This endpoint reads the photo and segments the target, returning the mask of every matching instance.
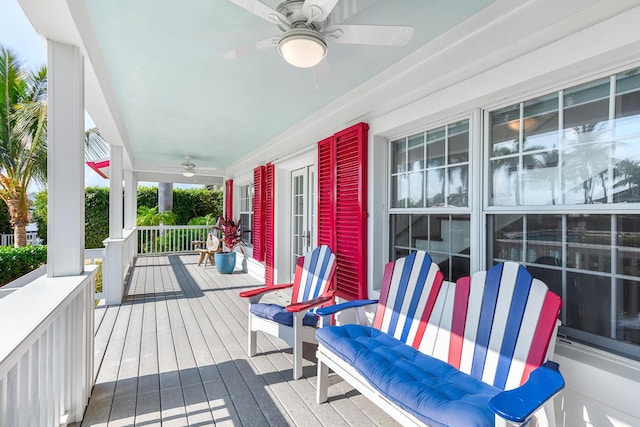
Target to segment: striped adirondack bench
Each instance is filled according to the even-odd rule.
[[[549,418],[541,408],[546,402],[548,410],[553,411],[551,398],[565,386],[556,363],[544,361],[552,354],[561,303],[560,298],[548,290],[545,284],[531,276],[525,268],[515,263],[508,262],[459,280],[455,283],[443,281],[437,266],[425,252],[417,252],[385,266],[381,292],[372,326],[353,324],[327,327],[318,330],[318,374],[317,403],[326,401],[329,382],[329,368],[377,404],[404,425],[457,426],[488,426],[527,423],[534,413],[540,424],[553,423],[553,413]],[[354,301],[316,310],[322,317],[334,314],[344,308],[355,308],[374,301]]]
[[[322,245],[297,260],[296,271],[293,283],[267,286],[242,292],[240,296],[249,300],[248,333],[248,354],[253,357],[256,353],[257,330],[282,339],[293,347],[293,375],[294,379],[302,377],[302,342],[316,343],[315,332],[319,318],[310,309],[333,303],[335,290],[332,286],[332,280],[335,276],[336,266],[336,258],[327,245]],[[292,288],[292,295],[291,304],[285,307],[277,304],[265,304],[258,301],[269,292]]]

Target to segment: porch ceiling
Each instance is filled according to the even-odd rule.
[[[227,0],[154,1],[100,0],[50,1],[19,0],[21,5],[36,29],[45,37],[80,45],[89,58],[87,70],[94,73],[96,82],[92,83],[93,76],[87,76],[86,95],[88,111],[108,142],[125,146],[129,164],[134,170],[179,173],[185,155],[191,155],[201,174],[223,175],[226,166],[275,138],[293,125],[334,101],[483,9],[496,0],[423,1],[340,0],[334,11],[355,6],[360,10],[342,22],[348,24],[410,25],[416,28],[413,39],[404,47],[390,47],[330,44],[327,59],[330,69],[297,69],[287,64],[273,48],[231,60],[223,58],[223,53],[233,48],[280,34],[276,26],[255,16]],[[274,9],[281,0],[261,0]],[[94,97],[104,98],[101,104]]]

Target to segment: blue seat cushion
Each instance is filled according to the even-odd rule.
[[[268,304],[258,303],[250,305],[250,312],[259,317],[271,320],[286,326],[293,326],[293,313],[286,310],[285,307],[275,304]],[[316,326],[319,317],[313,313],[307,312],[303,318],[303,325],[308,326]]]
[[[422,353],[387,334],[370,327],[358,325],[341,325],[319,329],[316,334],[318,341],[356,369],[376,389],[390,400],[425,423],[432,426],[495,426],[495,416],[489,406],[489,400],[501,390],[459,371],[447,363]]]

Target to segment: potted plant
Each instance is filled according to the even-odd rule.
[[[236,255],[235,248],[239,247],[241,253],[244,254],[242,237],[246,231],[241,231],[241,219],[235,221],[230,218],[225,218],[221,215],[217,225],[212,228],[218,231],[222,236],[221,240],[222,246],[222,251],[214,255],[215,265],[219,272],[225,274],[232,273],[235,267],[236,261]]]

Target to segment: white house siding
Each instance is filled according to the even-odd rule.
[[[369,123],[369,288],[373,297],[381,278],[383,264],[388,260],[387,191],[387,156],[389,140],[466,117],[471,118],[472,136],[472,156],[480,156],[481,111],[517,102],[559,89],[640,66],[640,1],[585,1],[578,5],[549,0],[530,2],[499,1],[465,23],[422,48],[413,55],[282,134],[255,152],[228,168],[227,176],[248,176],[255,166],[271,160],[279,171],[276,179],[287,179],[288,163],[294,161],[298,152],[313,150],[318,141],[352,124],[362,121]],[[564,393],[556,399],[557,424],[569,426],[609,426],[640,425],[640,407],[637,396],[640,391],[640,363],[573,343],[560,342],[556,347],[556,356],[567,383]],[[286,183],[277,183],[276,236],[286,233],[290,225],[285,214],[289,196]],[[482,225],[472,222],[472,270],[483,268],[485,258]],[[481,209],[481,170],[471,170],[470,175],[475,199],[470,202],[474,210]],[[277,239],[277,263],[286,262],[286,239]],[[286,270],[285,266],[278,264],[275,269]]]

